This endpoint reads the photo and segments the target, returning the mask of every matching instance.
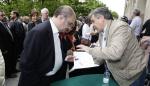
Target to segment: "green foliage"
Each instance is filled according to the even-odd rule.
[[[62,4],[66,4],[66,3],[71,6],[72,6],[75,11],[78,17],[79,16],[81,15],[82,16],[87,16],[90,11],[98,7],[104,7],[105,5],[104,4],[99,2],[96,0],[86,0],[86,2],[82,2],[84,3],[77,1],[79,0],[67,0],[69,1],[65,0],[64,1],[66,2]]]
[[[65,5],[70,5],[75,11],[77,15],[78,16],[82,15],[83,16],[87,16],[90,11],[98,7],[103,7],[106,5],[102,3],[97,1],[98,0],[85,0],[87,1],[82,3],[80,2],[78,1],[80,0],[3,0],[3,2],[0,2],[0,9],[3,9],[6,13],[8,15],[10,14],[11,10],[17,10],[21,13],[19,14],[23,16],[25,15],[29,15],[31,10],[31,9],[36,8],[40,13],[40,9],[41,9],[45,7],[49,9],[50,16],[52,16],[52,15],[54,11],[58,6]],[[112,13],[116,15],[114,16],[118,15],[114,12]]]
[[[111,12],[114,18],[117,19],[118,19],[118,14],[114,11]]]
[[[31,12],[30,11],[33,7],[34,6],[32,1],[28,0],[12,0],[8,2],[1,2],[0,5],[0,9],[3,9],[8,16],[12,10],[16,10],[20,12],[20,15],[27,15]],[[8,1],[9,0],[7,0],[7,1]]]

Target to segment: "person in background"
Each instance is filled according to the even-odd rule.
[[[5,65],[4,61],[1,50],[0,51],[0,86],[4,86],[5,78]]]
[[[26,33],[28,29],[28,24],[30,19],[29,16],[22,16],[21,20],[25,30]]]
[[[140,41],[141,47],[146,50],[150,53],[150,36],[143,36],[141,40]],[[150,75],[150,59],[149,57],[148,68],[148,72]],[[149,56],[150,58],[150,55]]]
[[[150,36],[150,19],[148,19],[144,24],[142,28],[142,31],[140,32],[144,32],[140,35],[145,36]]]
[[[20,57],[20,55],[23,49],[23,44],[26,32],[25,33],[25,29],[19,17],[20,17],[19,12],[15,10],[13,10],[13,12],[12,10],[10,14],[11,20],[9,25],[10,29],[10,30],[12,33],[14,41],[15,51],[15,53],[16,57],[15,55],[16,59],[15,57],[12,62],[13,62],[12,68],[13,67],[15,72],[19,72],[20,71],[16,69],[16,65],[18,60]]]
[[[91,34],[90,34],[92,30],[89,26],[90,21],[89,20],[86,16],[85,19],[86,23],[85,21],[84,24],[82,28],[82,33],[81,44],[84,44],[88,46],[91,44]]]
[[[133,32],[139,41],[140,38],[140,35],[142,28],[141,29],[142,25],[142,20],[140,16],[140,10],[136,9],[133,11],[133,16],[132,14],[133,18],[132,21],[130,25],[130,27],[131,27]]]
[[[79,28],[78,32],[80,37],[80,43],[85,45],[89,46],[91,42],[91,33],[90,35],[91,31],[91,30],[89,26],[90,21],[89,20],[87,17],[84,17],[80,16],[79,19],[82,23],[80,27]]]
[[[31,20],[28,24],[28,31],[27,29],[28,32],[34,27],[40,23],[41,23],[43,22],[39,21],[38,16],[39,18],[38,13],[38,11],[36,9],[32,9],[30,16]]]
[[[74,36],[76,40],[74,43],[75,46],[80,44],[81,40],[81,36],[80,35],[79,30],[82,25],[82,22],[78,20],[76,20],[75,25],[76,23],[75,33],[74,31]]]
[[[85,51],[92,55],[95,63],[98,64],[105,62],[107,66],[106,65],[107,68],[111,73],[113,77],[117,82],[120,86],[144,86],[144,82],[146,74],[146,67],[148,59],[149,58],[145,57],[145,53],[143,49],[141,49],[137,40],[135,36],[132,32],[131,29],[128,24],[122,21],[118,20],[113,20],[112,14],[111,13],[108,9],[104,7],[105,8],[97,8],[90,13],[89,16],[93,25],[97,30],[99,33],[99,40],[96,46],[92,48],[82,45],[80,45],[76,46],[80,49],[77,50]]]
[[[53,17],[48,20],[50,21],[46,21],[34,27],[28,34],[25,40],[24,45],[24,49],[21,56],[20,65],[21,69],[21,73],[19,81],[18,86],[50,86],[51,83],[58,80],[65,79],[66,75],[66,66],[65,57],[67,58],[66,60],[69,61],[69,57],[70,58],[73,56],[68,56],[66,57],[62,50],[64,46],[61,44],[59,36],[59,32],[69,32],[75,25],[74,23],[76,19],[76,15],[74,11],[70,6],[65,5],[63,6],[58,7],[54,13]]]
[[[49,20],[49,10],[47,8],[43,8],[41,11],[41,22],[43,22],[47,20]]]
[[[2,54],[4,58],[5,64],[5,74],[6,78],[14,78],[18,76],[15,74],[14,74],[16,71],[14,66],[13,66],[15,61],[14,61],[16,57],[15,53],[14,50],[15,52],[14,43],[14,38],[8,26],[6,26],[8,25],[4,23],[3,20],[5,16],[3,11],[0,11],[0,47]]]

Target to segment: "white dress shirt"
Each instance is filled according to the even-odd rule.
[[[103,32],[102,33],[102,38],[101,42],[102,46],[100,47],[105,48],[106,46],[106,33],[107,25],[106,25]]]
[[[139,16],[135,16],[137,17],[134,17],[130,25],[131,28],[133,29],[135,36],[139,36],[141,31],[142,21],[142,20]]]
[[[86,39],[91,40],[91,34],[90,36],[91,31],[90,27],[86,24],[84,24],[82,28],[82,38]]]
[[[46,75],[46,76],[50,76],[53,75],[61,68],[62,64],[62,57],[61,46],[59,36],[58,29],[54,23],[53,23],[52,19],[50,19],[50,23],[52,28],[54,40],[55,56],[55,60],[54,69],[53,67],[52,71],[48,72]]]

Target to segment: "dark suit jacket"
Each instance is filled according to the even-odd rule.
[[[9,51],[13,46],[13,40],[11,36],[4,25],[4,23],[3,25],[1,21],[0,23],[0,50],[1,48],[2,52]]]
[[[146,36],[150,36],[150,19],[146,21],[143,26],[142,31],[144,31],[146,29],[145,33],[142,35]]]
[[[2,52],[4,58],[5,64],[5,75],[7,76],[13,73],[14,73],[14,72],[16,65],[15,66],[16,63],[16,58],[15,60],[16,57],[14,53],[15,53],[14,50],[14,41],[7,29],[5,25],[0,22],[0,48]]]
[[[55,55],[54,44],[53,35],[50,23],[49,21],[46,21],[34,27],[28,34],[25,40],[24,45],[24,49],[21,56],[21,74],[18,86],[50,86],[50,83],[57,80],[64,79],[65,77],[66,69],[66,65],[64,61],[62,68],[61,66],[61,68],[55,75],[47,77],[46,74],[47,73],[53,69],[55,60]],[[64,55],[63,52],[62,54]]]
[[[29,22],[28,25],[28,31],[29,31],[38,24],[42,23],[42,21],[40,19],[35,22]]]
[[[14,38],[16,51],[17,56],[19,56],[21,53],[23,48],[23,44],[25,36],[25,30],[23,25],[22,22],[18,21],[20,20],[16,20],[13,22],[11,22],[10,27],[10,29]]]

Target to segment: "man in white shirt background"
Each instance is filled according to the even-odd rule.
[[[79,33],[81,40],[81,44],[83,44],[89,46],[90,44],[91,38],[91,34],[90,33],[92,32],[92,28],[91,30],[89,25],[90,25],[89,19],[87,17],[81,16],[80,15],[79,19],[82,23],[82,24],[79,29]]]
[[[132,21],[130,25],[132,29],[133,32],[139,41],[139,37],[141,32],[142,20],[140,16],[140,10],[136,9],[133,11],[133,17]]]

